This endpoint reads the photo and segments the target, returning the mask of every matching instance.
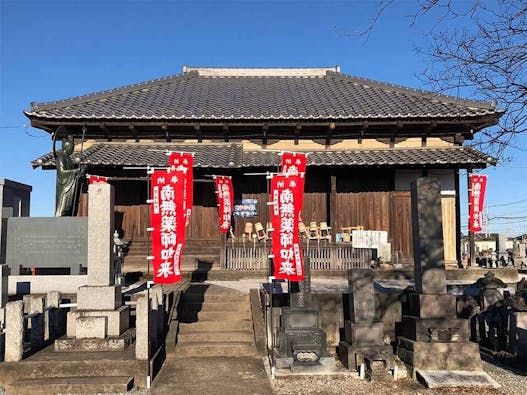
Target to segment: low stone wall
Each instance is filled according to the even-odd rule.
[[[318,323],[320,328],[325,331],[327,336],[328,352],[335,353],[335,349],[338,345],[340,340],[344,338],[343,331],[345,320],[349,320],[349,310],[348,295],[340,293],[313,293],[312,298],[313,303],[318,312]],[[402,293],[375,293],[376,319],[383,323],[384,327],[385,341],[390,342],[395,340],[395,323],[401,320],[402,316],[400,299],[401,301]],[[273,294],[274,318],[274,326],[278,325],[278,321],[279,307],[288,305],[288,294]],[[262,307],[265,308],[265,301],[261,295],[262,303]],[[261,289],[261,294],[267,293]]]
[[[76,294],[79,287],[87,284],[87,275],[37,275],[33,276],[29,275],[12,275],[8,277],[8,285],[9,295],[41,294],[45,294],[51,291],[59,291],[65,294]]]

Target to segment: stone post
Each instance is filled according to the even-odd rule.
[[[46,316],[46,327],[45,340],[50,340],[48,339],[54,340],[58,338],[62,335],[60,317],[60,306],[62,295],[60,291],[51,291],[47,293],[46,301],[46,305],[48,309],[45,314]]]
[[[88,250],[87,254],[88,264],[88,286],[108,286],[114,284],[113,250],[114,216],[114,194],[111,184],[96,183],[89,186],[89,200],[88,207],[90,208],[88,218]]]
[[[149,302],[147,299],[146,295],[137,298],[136,311],[136,336],[135,351],[136,359],[145,360],[149,359],[148,358],[149,326],[148,320],[149,312]]]
[[[40,296],[31,296],[30,303],[30,314],[35,314],[31,319],[31,331],[30,335],[31,343],[31,350],[36,351],[42,349],[44,344],[45,330],[44,307],[44,298]]]
[[[441,186],[438,179],[423,177],[417,179],[412,186],[411,198],[414,256],[415,290],[420,294],[446,294],[446,278],[444,260],[441,197]]]
[[[7,303],[6,308],[6,329],[5,362],[14,362],[19,361],[23,358],[24,320],[24,302],[19,300]]]

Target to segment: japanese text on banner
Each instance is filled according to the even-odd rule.
[[[225,233],[229,232],[231,225],[231,220],[233,208],[233,201],[234,195],[232,181],[231,177],[223,176],[215,176],[215,183],[218,206],[219,224],[220,232],[225,234]]]
[[[189,226],[193,202],[193,157],[191,153],[174,152],[170,154],[169,161],[170,170],[182,173],[184,178],[184,204],[185,226]]]
[[[152,253],[153,279],[155,283],[173,283],[181,280],[181,274],[180,265],[185,233],[183,203],[183,179],[176,173],[163,170],[155,170],[151,178],[151,191],[150,224],[153,229],[151,233],[152,245]]]
[[[469,210],[469,231],[476,232],[480,232],[482,229],[484,200],[487,181],[487,175],[471,175],[470,178]]]
[[[307,157],[305,153],[287,152],[283,152],[281,159],[281,173],[285,175],[294,176],[299,176],[298,187],[301,193],[298,203],[299,212],[298,221],[302,221],[303,196],[305,180],[306,169],[307,161]]]
[[[300,281],[304,279],[303,261],[298,232],[298,221],[300,210],[298,206],[302,193],[299,188],[300,176],[294,176],[274,175],[271,180],[271,190],[272,204],[271,217],[272,225],[274,230],[272,234],[272,249],[274,268],[274,276],[279,279],[286,279],[292,281]]]

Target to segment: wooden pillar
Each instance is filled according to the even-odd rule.
[[[460,186],[459,173],[459,169],[456,169],[455,174],[455,196],[456,224],[455,228],[456,236],[456,258],[459,267],[462,267],[461,250],[461,224],[460,201]]]
[[[329,222],[332,229],[333,236],[340,231],[337,228],[337,194],[336,179],[336,175],[332,174],[330,177],[330,188],[329,211]]]

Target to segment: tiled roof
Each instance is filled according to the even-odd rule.
[[[166,144],[96,143],[83,152],[82,163],[94,166],[165,166],[167,162],[166,151],[195,152],[194,163],[196,167],[213,168],[272,167],[280,164],[279,151],[253,150],[244,150],[241,143]],[[308,166],[418,166],[423,165],[440,167],[445,166],[462,167],[466,166],[485,167],[496,162],[493,158],[469,147],[427,148],[403,148],[338,151],[324,150],[308,152]],[[33,167],[54,167],[53,155],[49,153],[32,162]]]
[[[488,116],[498,116],[502,113],[492,105],[484,102],[471,101],[351,76],[341,73],[338,68],[300,69],[220,69],[186,68],[182,74],[69,99],[45,103],[32,103],[32,109],[25,114],[31,118],[51,119],[148,120],[229,120],[233,121],[254,120],[302,120],[307,121],[328,120],[404,119],[413,118],[427,119]]]

